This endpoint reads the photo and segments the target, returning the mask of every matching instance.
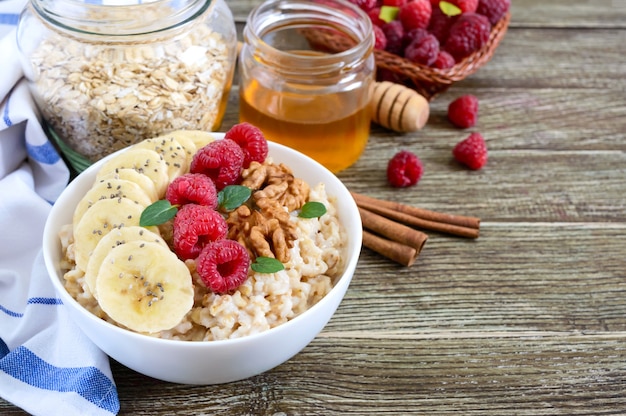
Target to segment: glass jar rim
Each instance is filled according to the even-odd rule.
[[[253,9],[249,15],[243,33],[245,44],[249,45],[257,53],[277,65],[281,62],[288,63],[285,69],[291,71],[305,70],[319,73],[346,66],[356,65],[371,55],[374,45],[374,35],[371,21],[365,12],[353,4],[343,0],[268,0]],[[264,41],[263,37],[278,28],[283,29],[297,27],[301,28],[312,27],[322,27],[337,30],[344,35],[348,35],[355,44],[345,50],[330,54],[312,55],[297,54],[279,49]]]
[[[215,0],[137,0],[119,1],[112,4],[97,3],[89,0],[30,0],[30,5],[36,14],[48,24],[56,29],[86,36],[105,36],[111,38],[123,38],[161,33],[184,26],[194,21],[215,3]],[[154,13],[154,18],[145,18],[146,13]],[[137,16],[145,17],[138,20]]]

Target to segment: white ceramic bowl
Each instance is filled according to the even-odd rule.
[[[325,183],[328,195],[337,197],[339,219],[347,230],[349,240],[345,271],[337,280],[331,291],[320,301],[308,310],[290,321],[264,332],[236,339],[204,342],[179,341],[154,338],[123,329],[98,318],[82,307],[64,288],[60,262],[62,254],[58,234],[62,225],[71,223],[73,212],[79,200],[91,186],[102,161],[91,166],[70,183],[54,205],[45,226],[43,241],[43,254],[48,272],[55,288],[74,321],[87,336],[111,358],[140,373],[164,381],[188,384],[218,384],[244,379],[271,369],[287,361],[309,344],[324,327],[336,311],[346,292],[356,267],[362,243],[362,226],[357,207],[349,192],[338,178],[324,167],[307,156],[281,145],[269,143],[269,154],[275,162],[282,162],[291,167],[295,174],[311,184]]]

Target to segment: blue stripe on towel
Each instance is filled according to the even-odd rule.
[[[0,24],[7,25],[17,25],[19,18],[19,14],[15,13],[0,13]]]
[[[0,360],[10,352],[8,347],[6,343],[0,337]]]
[[[113,382],[96,367],[75,367],[65,368],[52,365],[46,362],[25,347],[19,347],[5,355],[0,361],[0,369],[9,375],[29,385],[42,389],[61,392],[75,392],[90,402],[99,407],[114,414],[119,413],[119,403],[116,388]]]
[[[57,298],[38,297],[28,298],[27,303],[29,305],[33,304],[46,305],[63,305],[61,299]],[[20,318],[25,314],[16,312],[6,308],[0,304],[0,310],[9,316],[14,317]]]
[[[36,161],[45,164],[54,164],[60,160],[60,156],[52,143],[50,141],[38,146],[26,143],[27,152],[30,157]]]
[[[10,94],[7,98],[2,116],[4,124],[8,127],[11,127],[13,123],[12,122],[9,116],[9,104],[11,99],[11,95]]]

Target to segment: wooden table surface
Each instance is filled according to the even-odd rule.
[[[510,28],[492,60],[472,76],[454,86],[431,103],[431,117],[423,131],[402,135],[374,126],[367,149],[357,164],[338,175],[351,190],[440,211],[481,217],[481,238],[471,241],[432,232],[417,262],[409,268],[399,266],[365,248],[347,295],[332,320],[310,345],[288,362],[264,374],[243,381],[217,386],[184,386],[155,381],[112,362],[123,415],[197,415],[201,414],[264,415],[459,414],[471,415],[626,414],[626,0],[560,0],[556,1],[514,0]],[[470,92],[480,99],[480,119],[473,131],[480,131],[489,143],[489,163],[481,171],[468,171],[451,160],[451,147],[469,132],[453,128],[446,120],[446,107],[453,98]],[[415,188],[391,189],[385,182],[386,161],[401,148],[415,152],[424,163],[425,175]],[[228,1],[241,27],[256,1]],[[237,88],[233,89],[223,131],[237,122]],[[19,415],[23,412],[0,399],[0,414]]]

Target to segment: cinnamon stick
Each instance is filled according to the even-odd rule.
[[[414,248],[416,251],[416,255],[418,255],[428,238],[426,234],[404,225],[393,221],[380,215],[359,207],[359,212],[361,217],[363,228],[383,236],[398,243]],[[386,257],[392,257],[390,255]]]
[[[413,247],[380,237],[365,230],[363,232],[363,245],[368,248],[396,262],[408,267],[414,263],[418,254],[417,250]]]
[[[480,219],[475,217],[448,214],[428,210],[396,202],[379,199],[352,192],[352,195],[358,206],[386,217],[411,225],[431,230],[469,238],[479,238]]]

